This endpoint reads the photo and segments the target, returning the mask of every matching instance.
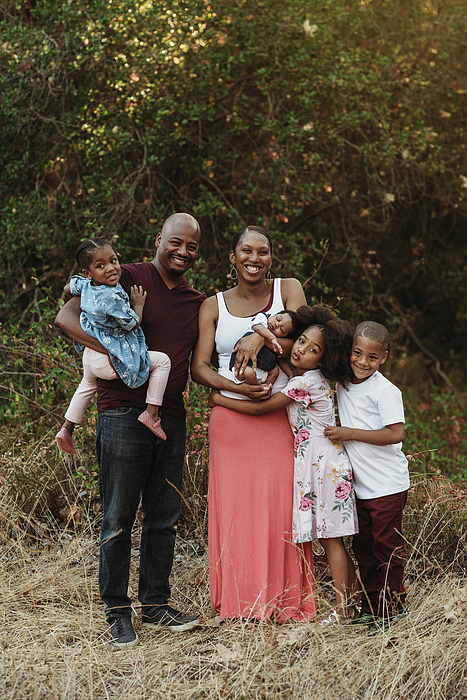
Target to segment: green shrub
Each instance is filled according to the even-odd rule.
[[[452,480],[458,482],[467,482],[467,436],[465,412],[465,406],[461,406],[452,394],[446,392],[442,393],[433,388],[430,393],[425,392],[423,396],[410,393],[405,394],[406,414],[405,435],[403,449],[409,457],[411,469],[422,472],[428,475],[440,473]]]
[[[463,352],[467,318],[465,270],[466,259],[467,171],[463,101],[467,87],[463,49],[467,11],[457,0],[445,0],[442,8],[415,0],[387,4],[371,1],[342,4],[324,0],[309,5],[301,1],[179,0],[134,4],[124,0],[92,0],[85,9],[66,1],[28,3],[4,2],[0,9],[0,91],[0,215],[4,222],[0,230],[0,309],[4,319],[27,325],[35,289],[33,274],[58,292],[74,267],[73,253],[82,238],[101,233],[117,237],[123,261],[131,262],[153,254],[153,240],[164,218],[175,210],[188,210],[200,219],[204,236],[197,283],[210,293],[227,285],[229,239],[233,231],[248,222],[268,226],[275,244],[274,273],[301,278],[309,296],[333,304],[339,297],[342,315],[355,323],[368,314],[397,326],[398,309],[435,353],[441,334],[446,358],[451,351],[457,362]],[[327,240],[328,252],[320,267]]]

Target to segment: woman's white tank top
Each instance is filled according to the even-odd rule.
[[[215,336],[216,350],[218,354],[219,364],[218,373],[231,380],[233,374],[229,369],[229,365],[231,353],[237,342],[248,331],[252,317],[235,317],[228,311],[225,301],[223,293],[219,292],[217,295],[218,311],[218,321]],[[273,298],[272,303],[267,313],[272,315],[281,311],[284,307],[281,295],[281,278],[274,278]],[[279,392],[285,387],[288,381],[287,376],[279,369],[279,376],[273,386],[272,394]],[[229,397],[241,399],[247,399],[243,396],[232,392],[223,391],[222,394]]]

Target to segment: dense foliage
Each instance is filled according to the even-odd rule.
[[[124,262],[152,255],[154,237],[166,215],[180,209],[198,216],[203,230],[202,258],[194,275],[198,286],[211,291],[227,285],[227,254],[231,233],[246,222],[268,226],[275,241],[275,272],[300,277],[311,297],[333,304],[339,300],[341,313],[354,322],[369,316],[390,324],[401,345],[416,340],[445,364],[462,355],[466,330],[466,264],[467,166],[465,152],[466,47],[467,9],[459,0],[398,0],[343,3],[332,0],[301,1],[185,0],[129,2],[125,0],[0,1],[0,111],[1,305],[3,322],[28,323],[43,294],[37,279],[58,293],[74,267],[73,252],[81,239],[103,232],[116,238]]]

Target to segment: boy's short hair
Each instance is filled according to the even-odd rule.
[[[385,326],[379,323],[372,321],[365,321],[357,325],[355,329],[353,338],[355,342],[356,337],[363,337],[371,340],[380,343],[384,352],[388,350],[389,346],[389,333]]]

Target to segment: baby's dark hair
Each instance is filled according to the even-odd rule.
[[[295,340],[300,333],[302,329],[302,325],[299,320],[297,313],[291,310],[285,308],[273,315],[286,314],[290,316],[292,323],[292,331],[285,337]]]
[[[302,306],[297,309],[297,315],[301,327],[300,332],[304,331],[311,326],[316,327],[322,332],[325,345],[325,351],[321,361],[320,368],[323,374],[329,381],[338,382],[345,388],[351,382],[352,374],[349,361],[351,352],[353,336],[353,328],[349,322],[338,318],[333,314],[330,308],[320,305],[313,306]]]
[[[363,337],[381,344],[383,352],[387,351],[389,347],[389,333],[385,326],[379,323],[372,321],[364,321],[357,325],[354,332],[354,340],[358,337]]]
[[[101,237],[96,237],[85,241],[80,245],[76,252],[76,259],[81,270],[82,269],[88,269],[88,266],[93,256],[95,249],[109,246],[117,256],[117,252],[113,244],[108,240]]]

